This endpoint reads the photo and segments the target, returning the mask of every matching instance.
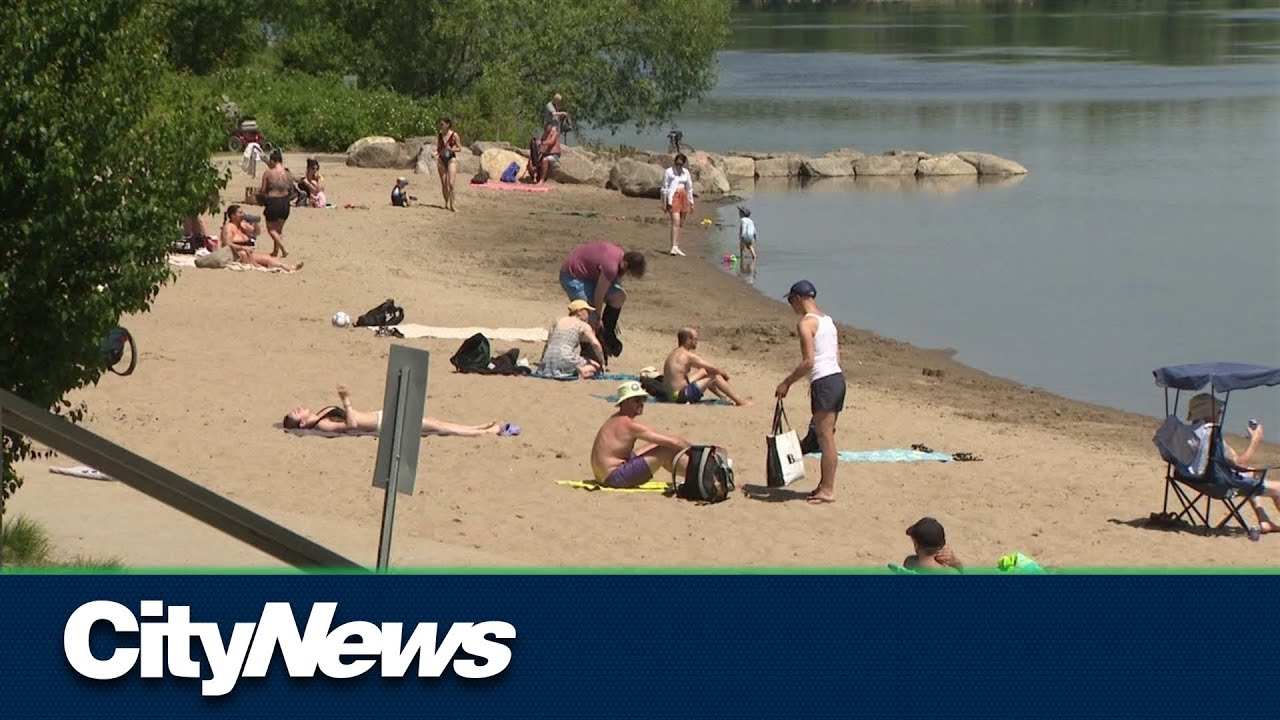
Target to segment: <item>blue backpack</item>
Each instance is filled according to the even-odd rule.
[[[512,161],[500,177],[501,182],[508,183],[515,183],[519,172],[519,164]]]

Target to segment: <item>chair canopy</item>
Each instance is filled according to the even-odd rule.
[[[1264,386],[1273,386],[1280,385],[1280,368],[1240,363],[1219,362],[1190,364],[1162,367],[1153,371],[1156,386],[1182,390],[1195,391],[1210,385],[1215,392],[1227,392]]]

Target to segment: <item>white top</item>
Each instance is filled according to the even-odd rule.
[[[814,343],[814,363],[808,377],[811,383],[824,377],[837,374],[842,372],[839,362],[838,339],[837,329],[830,315],[819,315],[815,313],[807,313],[805,317],[815,317],[818,321],[818,328],[815,334]]]
[[[692,180],[691,175],[687,167],[681,170],[679,174],[675,173],[674,166],[666,169],[664,176],[661,193],[664,202],[669,205],[674,192],[678,190],[682,187],[688,192],[690,201],[692,202],[693,196]]]
[[[753,219],[748,217],[742,217],[740,220],[739,237],[744,240],[755,241],[756,237],[756,228]]]

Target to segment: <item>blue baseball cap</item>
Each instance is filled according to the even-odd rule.
[[[810,282],[806,280],[802,280],[793,284],[785,297],[789,299],[791,297],[802,297],[815,298],[817,293],[815,286]]]

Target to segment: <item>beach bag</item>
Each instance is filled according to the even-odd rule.
[[[185,236],[171,243],[170,252],[176,254],[187,254],[191,255],[195,254],[197,250],[206,247],[206,239],[202,236]]]
[[[785,414],[782,400],[778,399],[771,431],[766,440],[767,450],[767,486],[772,487],[784,487],[805,477],[803,454],[797,434],[790,426]]]
[[[361,315],[356,321],[355,327],[385,327],[398,324],[404,320],[404,309],[394,304],[394,299],[387,299],[383,303]]]
[[[511,162],[501,176],[499,181],[506,183],[512,183],[516,182],[519,171],[519,164],[516,162]]]
[[[672,462],[672,474],[671,493],[677,497],[705,504],[717,503],[728,499],[731,493],[735,488],[733,464],[725,449],[717,446],[693,445],[677,453]],[[684,479],[679,478],[675,469],[682,455],[688,456]]]
[[[127,376],[133,373],[137,360],[137,351],[135,342],[130,332],[122,327],[116,327],[100,343],[100,351],[108,370],[121,376]],[[122,371],[116,368],[122,361],[127,348],[130,357],[127,367]]]
[[[485,184],[491,179],[488,173],[482,170],[474,175],[471,180],[471,184]]]
[[[663,377],[641,377],[639,381],[642,388],[651,396],[661,401],[666,401],[670,400],[670,394],[668,391]]]
[[[489,371],[490,359],[490,343],[486,336],[481,333],[477,333],[464,341],[449,361],[458,373],[483,373]]]

